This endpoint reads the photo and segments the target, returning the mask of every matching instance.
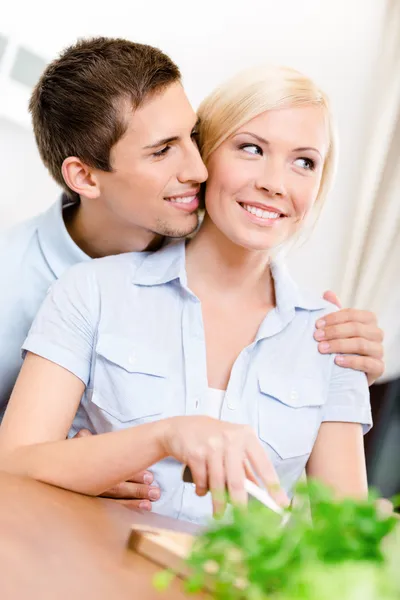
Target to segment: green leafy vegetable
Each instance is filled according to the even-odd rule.
[[[206,582],[214,591],[214,598],[222,600],[400,600],[400,538],[399,523],[395,516],[380,515],[375,503],[375,494],[365,501],[346,500],[335,501],[329,491],[320,484],[312,482],[298,487],[295,494],[304,501],[291,510],[289,523],[282,528],[280,517],[259,503],[251,501],[247,510],[234,508],[231,521],[215,524],[197,539],[188,562],[192,575],[186,582],[186,591],[195,592],[203,588]],[[308,499],[312,506],[312,520],[310,516]]]

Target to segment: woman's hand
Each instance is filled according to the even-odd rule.
[[[233,424],[221,421],[205,416],[183,417],[171,418],[165,421],[165,429],[162,441],[164,453],[175,458],[190,467],[196,488],[196,492],[200,497],[210,490],[212,494],[214,515],[223,512],[225,505],[225,491],[229,493],[230,500],[235,504],[245,504],[248,498],[243,484],[246,477],[257,483],[254,472],[280,506],[287,506],[289,501],[279,482],[275,469],[251,426]]]

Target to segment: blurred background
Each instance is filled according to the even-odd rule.
[[[299,3],[292,0],[249,0],[245,3],[237,0],[205,0],[195,3],[179,0],[142,2],[114,0],[105,10],[98,2],[70,0],[67,4],[47,3],[42,0],[32,3],[15,0],[1,9],[0,30],[0,173],[2,182],[0,200],[0,231],[44,210],[58,197],[59,190],[42,165],[36,149],[27,108],[30,93],[46,63],[79,37],[99,35],[124,37],[159,47],[173,58],[181,68],[187,93],[195,109],[201,100],[215,85],[241,68],[267,62],[287,64],[312,76],[331,97],[340,135],[340,159],[336,183],[318,224],[310,239],[289,258],[296,279],[321,292],[331,288],[341,297],[343,305],[374,310],[385,333],[386,371],[381,381],[371,389],[375,426],[366,441],[370,483],[377,486],[386,497],[400,490],[400,0],[305,0]]]

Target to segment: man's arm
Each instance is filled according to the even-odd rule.
[[[335,358],[336,364],[346,368],[362,371],[366,373],[369,385],[373,384],[384,372],[383,331],[378,327],[376,315],[368,311],[352,309],[342,309],[337,312],[331,313],[316,322],[316,330],[313,337],[319,342],[318,347],[322,354],[334,353],[340,355]],[[340,302],[333,292],[329,291],[324,294],[325,299],[341,308]]]

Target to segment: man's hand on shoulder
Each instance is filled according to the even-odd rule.
[[[319,351],[324,354],[331,353],[339,354],[335,358],[335,363],[341,366],[365,372],[370,386],[384,373],[383,350],[383,331],[378,327],[376,315],[368,311],[348,308],[343,309],[337,296],[331,291],[326,291],[323,298],[336,305],[340,310],[325,316],[317,321],[314,337],[318,342]]]

